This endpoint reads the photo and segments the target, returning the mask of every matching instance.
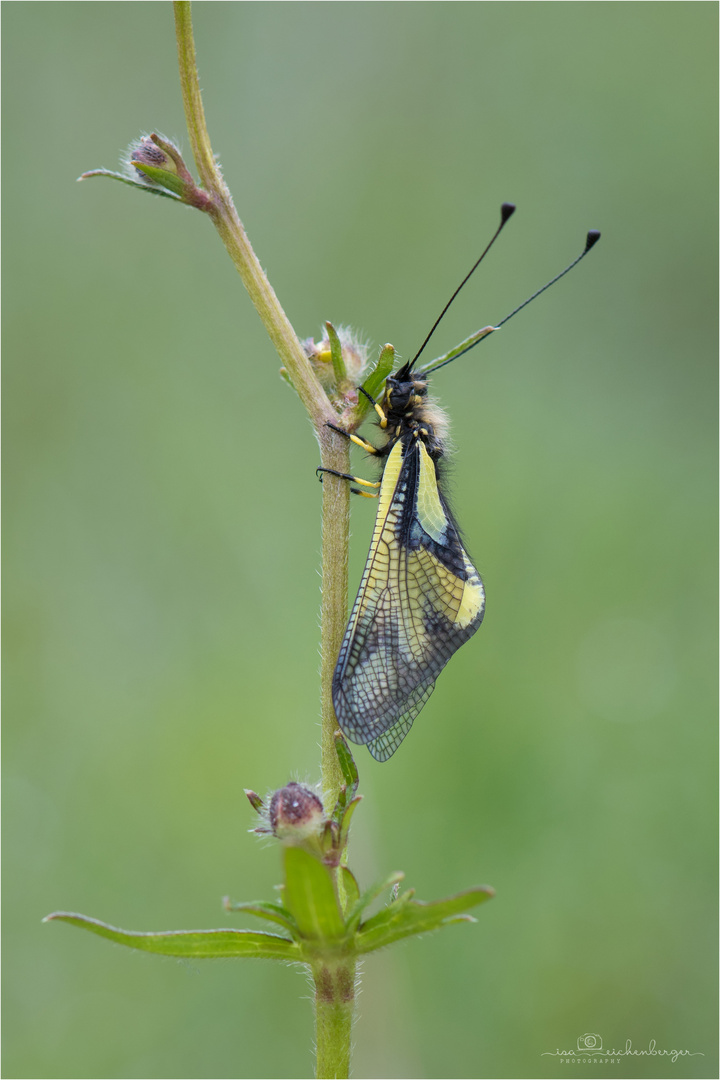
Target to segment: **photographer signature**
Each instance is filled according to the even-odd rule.
[[[559,1050],[543,1052],[540,1056],[555,1056],[567,1058],[588,1057],[618,1058],[632,1056],[649,1056],[668,1057],[674,1064],[680,1057],[691,1056],[704,1056],[703,1052],[693,1052],[688,1050],[672,1049],[661,1049],[657,1047],[656,1040],[651,1039],[647,1049],[633,1049],[631,1039],[626,1040],[624,1049],[603,1049],[601,1036],[595,1033],[586,1033],[577,1039],[577,1049],[567,1050]]]

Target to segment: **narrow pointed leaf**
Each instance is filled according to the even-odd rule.
[[[153,183],[175,193],[178,197],[182,197],[185,193],[188,185],[186,181],[175,174],[165,169],[155,167],[135,161],[132,161],[133,167],[149,179]]]
[[[104,176],[157,196],[167,197],[180,202],[180,196],[169,191],[138,181],[132,179],[120,173],[105,169],[96,169],[83,174],[77,179],[82,180],[97,176]]]
[[[413,900],[403,903],[402,899],[386,908],[361,925],[355,937],[356,949],[361,953],[372,951],[412,935],[425,933],[434,930],[447,923],[458,921],[458,916],[464,915],[468,910],[491,898],[495,893],[488,887],[479,887],[443,900],[427,903]]]
[[[370,903],[382,894],[386,889],[390,889],[397,883],[404,879],[404,874],[401,872],[395,872],[382,882],[375,884],[364,891],[357,901],[354,907],[350,912],[347,921],[348,930],[355,930],[360,921],[362,913]]]
[[[363,384],[363,389],[376,401],[384,384],[393,367],[395,356],[394,346],[387,344],[382,349],[376,365]],[[356,414],[359,420],[366,414],[371,407],[369,401],[362,394],[358,403]]]
[[[262,932],[228,929],[190,931],[142,932],[125,931],[95,919],[69,912],[54,912],[42,921],[58,920],[69,923],[131,948],[162,955],[193,959],[218,958],[256,958],[298,961],[302,959],[299,947],[288,938]]]
[[[340,846],[343,850],[347,842],[348,834],[353,814],[362,800],[363,796],[357,796],[346,808],[342,816],[340,830]]]
[[[360,891],[358,883],[354,875],[347,866],[342,865],[340,869],[346,896],[346,904],[345,911],[348,912],[352,911],[360,898]]]
[[[233,902],[227,896],[224,901],[225,910],[232,912],[243,912],[278,923],[283,926],[293,934],[297,933],[297,927],[291,915],[282,905],[269,901],[247,902]]]
[[[342,346],[336,330],[332,323],[328,321],[325,324],[327,331],[330,344],[332,365],[333,365],[336,386],[341,387],[347,378],[347,374],[344,359],[342,355]]]
[[[337,839],[339,835],[339,829],[336,823],[332,820],[326,820],[324,824],[322,834],[320,838],[320,844],[323,858],[329,855],[332,850],[336,847]]]
[[[305,938],[317,940],[337,941],[343,937],[345,932],[330,871],[321,861],[300,847],[287,846],[284,852],[286,880],[283,900],[287,908],[296,921],[300,934]]]
[[[255,792],[251,789],[244,789],[244,792],[254,810],[259,813],[264,810],[264,804],[262,798]]]
[[[359,783],[359,776],[357,767],[348,745],[341,732],[337,731],[335,735],[336,752],[345,783],[345,791],[342,800],[344,809],[355,797]]]

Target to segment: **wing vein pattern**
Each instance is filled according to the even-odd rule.
[[[377,516],[368,558],[339,655],[333,681],[333,701],[340,726],[351,741],[367,745],[376,760],[386,760],[396,751],[434,688],[436,678],[455,651],[479,628],[484,612],[484,592],[481,578],[462,546],[456,525],[438,489],[435,465],[420,439],[404,444],[398,439],[387,458],[379,495]]]

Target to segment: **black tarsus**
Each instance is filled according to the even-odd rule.
[[[357,388],[359,393],[363,394],[374,408],[377,404],[374,398],[365,390],[363,386],[360,386]]]
[[[326,422],[324,425],[347,439],[351,439],[351,434],[342,428],[335,424],[331,422]]]

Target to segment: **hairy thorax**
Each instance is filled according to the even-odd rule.
[[[425,445],[431,458],[435,461],[444,454],[447,448],[448,421],[444,412],[436,403],[428,398],[426,379],[401,380],[389,378],[381,405],[387,419],[386,426],[380,424],[381,432],[385,435],[386,441],[382,449],[386,455],[399,439],[406,446],[416,439],[420,439]]]

